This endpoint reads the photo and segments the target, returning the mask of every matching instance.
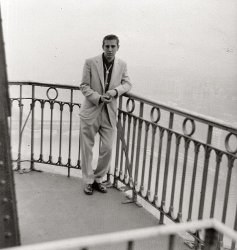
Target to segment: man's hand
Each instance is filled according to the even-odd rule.
[[[111,102],[112,101],[112,97],[108,94],[107,93],[105,94],[100,97],[101,101],[101,102],[106,104]]]
[[[114,89],[110,90],[109,90],[105,93],[108,95],[112,97],[113,97],[117,96],[118,92]]]

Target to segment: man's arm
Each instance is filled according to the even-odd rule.
[[[91,89],[90,85],[91,79],[90,73],[91,69],[90,68],[89,62],[90,61],[86,60],[83,68],[83,72],[82,81],[80,85],[80,89],[85,97],[91,102],[95,105],[98,106],[100,103],[100,99],[101,95],[97,92],[92,89]]]
[[[131,81],[130,83],[130,79],[127,72],[127,67],[126,62],[125,64],[122,77],[121,82],[121,84],[117,87],[113,89],[106,92],[108,94],[113,97],[118,97],[123,94],[131,90],[132,86]]]

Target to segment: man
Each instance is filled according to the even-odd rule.
[[[116,57],[115,56],[119,48],[119,40],[117,36],[113,35],[109,35],[104,37],[102,44],[103,54],[86,60],[83,70],[82,82],[80,88],[85,98],[85,99],[80,112],[80,130],[81,152],[81,159],[82,175],[85,185],[84,192],[89,195],[93,195],[93,190],[97,190],[103,193],[107,193],[106,186],[101,183],[103,179],[110,167],[113,141],[116,127],[117,98],[131,89],[131,85],[129,77],[127,73],[127,68],[126,63]],[[95,141],[95,137],[98,132],[100,136],[99,151],[99,157],[96,170],[93,170],[92,165],[93,154],[92,150]]]

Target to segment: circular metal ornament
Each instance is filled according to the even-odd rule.
[[[55,87],[52,87],[48,88],[48,89],[46,93],[48,99],[52,101],[56,100],[58,96],[58,91]],[[55,97],[54,98],[50,97],[49,92],[51,91],[49,90],[54,90],[55,91],[54,95],[55,93]]]
[[[237,140],[237,136],[235,134],[231,133],[230,133],[226,136],[225,141],[225,147],[228,152],[232,154],[236,154],[237,152],[237,144],[236,147],[233,151],[233,148],[232,150],[229,144],[230,137],[232,136],[232,135],[236,137]]]
[[[160,119],[161,115],[160,113],[160,109],[156,107],[152,107],[150,114],[150,118],[153,123],[157,123]],[[154,113],[155,109],[157,112],[157,116],[155,120],[154,118]]]
[[[193,120],[189,118],[185,118],[183,122],[182,128],[183,130],[184,135],[188,136],[192,136],[195,131],[195,129],[196,129],[194,120]],[[186,128],[186,125],[189,120],[192,126],[191,131],[190,130],[189,134]]]
[[[126,103],[126,109],[128,113],[132,113],[134,111],[135,107],[135,101],[134,100],[129,98]],[[129,108],[130,104],[131,102],[132,104],[131,108]]]

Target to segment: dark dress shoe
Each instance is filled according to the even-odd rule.
[[[101,183],[94,182],[93,185],[93,189],[94,189],[102,193],[107,193],[107,191],[106,186]]]
[[[94,194],[93,193],[93,188],[92,184],[86,184],[84,190],[85,194],[90,195]]]

